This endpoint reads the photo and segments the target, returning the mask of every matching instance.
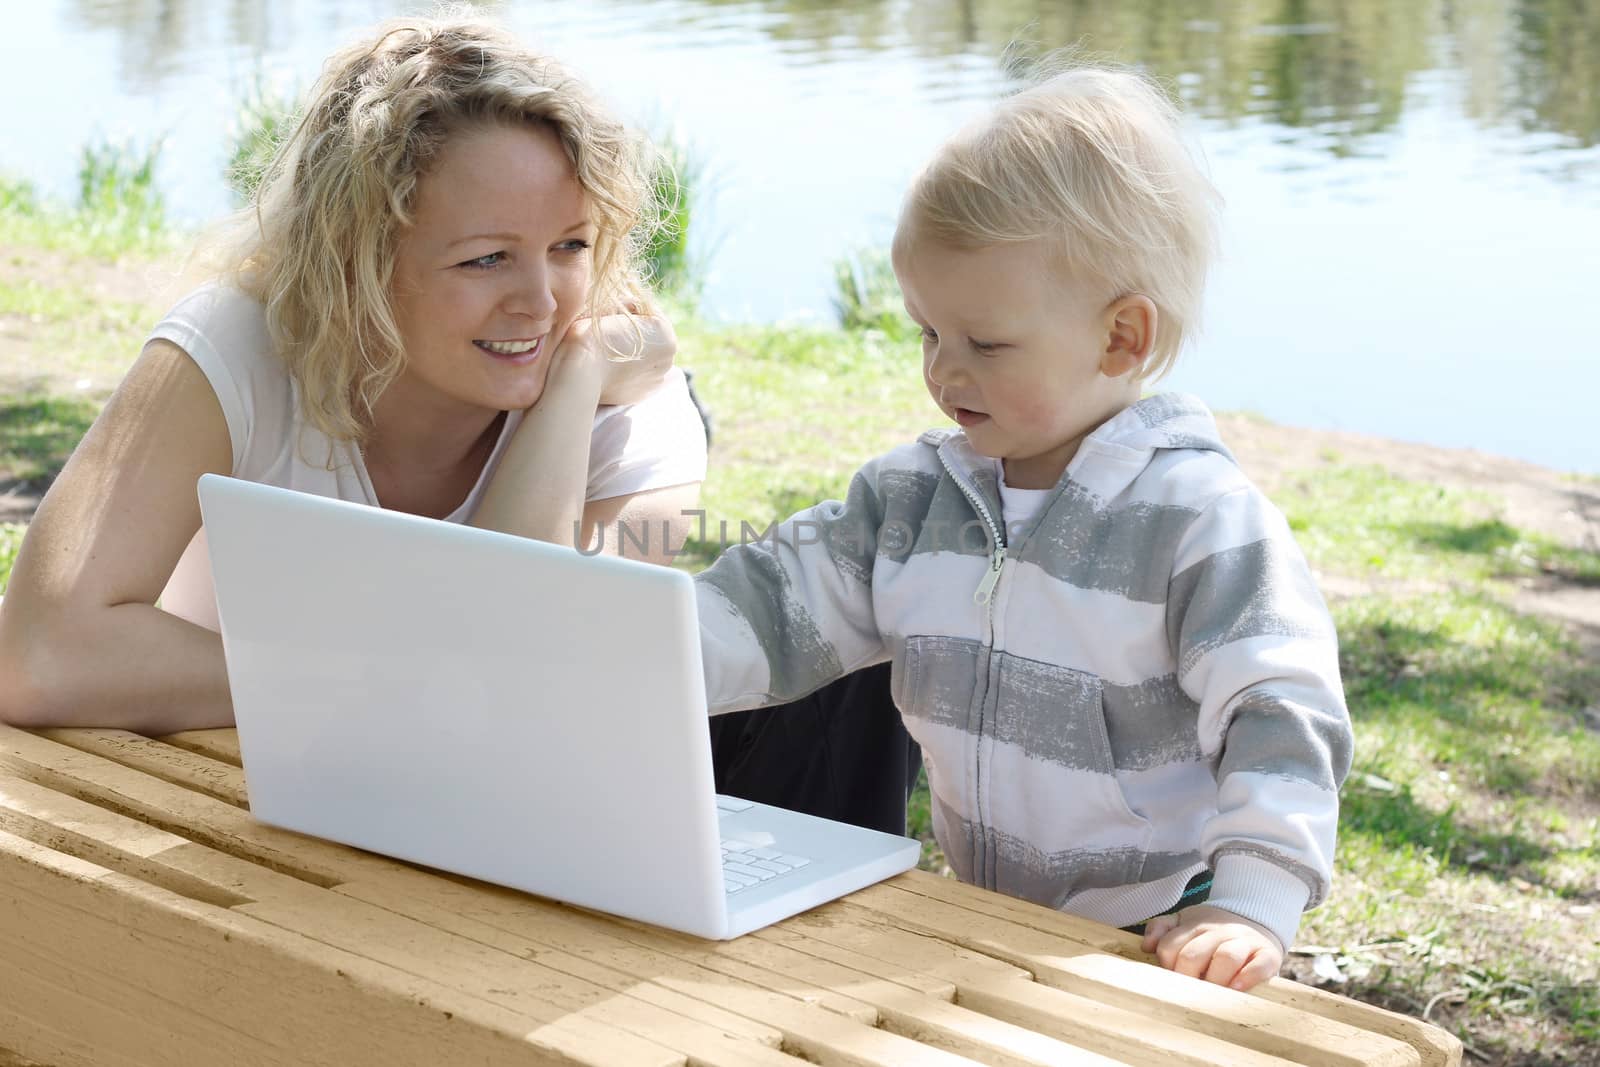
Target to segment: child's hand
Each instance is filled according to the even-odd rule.
[[[1176,914],[1156,917],[1147,923],[1142,947],[1144,951],[1155,953],[1161,965],[1176,972],[1243,991],[1277,975],[1283,961],[1284,950],[1274,935],[1258,924],[1222,909],[1199,903]]]

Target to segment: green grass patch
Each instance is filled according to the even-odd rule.
[[[101,404],[84,398],[59,396],[38,392],[25,392],[19,395],[0,396],[0,479],[33,482],[55,476],[98,413]]]
[[[1339,991],[1446,1024],[1494,1062],[1579,1064],[1600,1056],[1595,989],[1600,973],[1600,738],[1583,713],[1600,697],[1600,671],[1554,626],[1517,614],[1486,589],[1450,589],[1403,597],[1370,596],[1334,605],[1341,638],[1341,664],[1357,737],[1356,766],[1343,791],[1335,889],[1326,907],[1308,916],[1299,944],[1324,947],[1348,981]],[[1445,556],[1484,549],[1477,541],[1441,538],[1429,550]]]
[[[706,272],[704,262],[690,252],[691,225],[705,192],[707,174],[704,160],[680,137],[668,133],[655,136],[656,155],[651,175],[650,220],[644,231],[642,259],[653,290],[689,308],[697,305],[703,290]]]
[[[754,327],[711,328],[691,322],[680,328],[681,349],[696,372],[696,387],[716,416],[717,436],[713,452],[713,471],[702,497],[711,541],[718,540],[724,523],[734,543],[744,522],[761,529],[821,500],[842,498],[851,476],[864,461],[944,421],[921,385],[917,347],[868,332],[846,333],[829,329]]]
[[[240,104],[230,125],[228,160],[224,167],[223,176],[238,203],[243,204],[250,201],[282,143],[294,129],[304,109],[304,103],[297,93],[277,91],[258,75],[251,89]]]
[[[905,311],[902,295],[887,251],[876,248],[864,248],[836,260],[834,264],[834,291],[832,302],[840,325],[847,331],[877,331],[893,342],[915,340],[921,332]]]
[[[1291,479],[1275,498],[1308,556],[1321,568],[1354,576],[1380,575],[1392,579],[1479,581],[1491,578],[1546,573],[1587,584],[1600,584],[1600,554],[1563,546],[1548,538],[1521,531],[1507,524],[1498,513],[1498,503],[1488,495],[1404,480],[1371,465],[1320,468]]]
[[[1348,701],[1369,736],[1364,738],[1369,770],[1388,779],[1419,767],[1448,768],[1464,786],[1502,795],[1539,793],[1582,800],[1600,806],[1600,738],[1586,724],[1581,712],[1600,692],[1600,667],[1587,662],[1558,628],[1516,612],[1485,593],[1444,592],[1408,598],[1370,597],[1337,606],[1342,666]]]
[[[17,339],[13,349],[6,350],[4,371],[0,371],[0,390],[13,399],[25,392],[45,391],[60,396],[103,401],[133,362],[147,333],[161,315],[156,307],[138,302],[111,299],[75,285],[26,277],[8,277],[0,272],[0,328]],[[76,264],[70,261],[54,264],[44,277],[70,272]]]
[[[23,523],[0,523],[0,597],[3,597],[26,527]]]
[[[27,246],[110,260],[127,257],[154,258],[171,252],[183,235],[169,224],[164,199],[154,179],[161,151],[159,143],[144,148],[102,141],[84,146],[79,157],[77,201],[66,205],[42,198],[31,182],[0,175],[0,244]]]

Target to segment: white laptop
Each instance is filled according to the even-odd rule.
[[[910,868],[920,855],[917,841],[714,794],[693,583],[680,571],[208,474],[198,485],[251,811],[264,822],[595,909],[721,940],[740,935]]]

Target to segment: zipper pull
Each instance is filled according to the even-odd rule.
[[[984,576],[973,596],[975,604],[984,605],[990,601],[994,589],[1001,575],[1006,559],[1004,546],[997,546],[992,556],[989,569]]]

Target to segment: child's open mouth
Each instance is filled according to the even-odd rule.
[[[530,340],[488,341],[475,339],[474,345],[499,361],[523,366],[536,360],[542,350],[544,336]]]
[[[953,417],[958,424],[963,427],[968,427],[976,425],[984,421],[988,420],[989,416],[985,413],[979,412],[964,408],[958,407],[953,410]]]

